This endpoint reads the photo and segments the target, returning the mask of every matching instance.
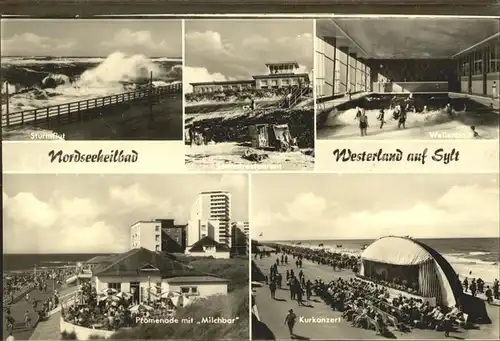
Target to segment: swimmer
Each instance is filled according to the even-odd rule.
[[[473,138],[480,138],[480,136],[478,132],[476,130],[475,126],[471,126],[470,128],[473,133]]]
[[[453,112],[453,109],[451,103],[448,103],[445,108],[446,111],[449,116],[452,116]]]

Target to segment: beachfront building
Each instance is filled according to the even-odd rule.
[[[226,191],[208,191],[199,193],[191,209],[190,216],[188,223],[186,235],[187,235],[187,248],[191,247],[202,238],[209,236],[217,242],[225,245],[230,248],[231,246],[231,228],[230,224],[231,218],[231,194]]]
[[[251,89],[255,87],[255,80],[236,80],[234,81],[205,82],[193,83],[190,84],[193,86],[193,93],[209,93],[225,91],[230,90],[236,91],[240,91],[246,89]]]
[[[294,61],[288,62],[266,63],[267,73],[252,76],[253,80],[224,81],[222,82],[211,82],[189,83],[193,88],[193,93],[206,93],[231,90],[238,91],[246,89],[276,89],[296,86],[301,87],[309,86],[310,82],[309,73],[300,72],[298,63]]]
[[[186,225],[176,225],[173,219],[154,219],[149,221],[139,221],[132,225],[130,229],[130,234],[131,248],[145,248],[149,250],[158,252],[163,251],[171,253],[183,253],[186,247]]]
[[[452,92],[491,97],[497,97],[500,80],[500,52],[498,19],[477,20],[460,18],[440,20],[433,18],[394,19],[396,18],[380,19],[329,18],[316,20],[315,55],[315,77],[316,97],[326,98],[348,93],[365,92],[388,93],[441,93]]]
[[[230,259],[230,249],[226,245],[219,243],[209,236],[205,236],[197,242],[192,246],[186,250],[186,254],[190,256],[197,257],[211,257],[215,259]]]
[[[231,227],[232,233],[232,244],[234,253],[240,255],[248,254],[249,250],[249,222],[233,222]]]
[[[171,292],[179,292],[189,299],[193,299],[217,295],[227,295],[228,280],[200,273],[181,263],[169,254],[156,252],[140,247],[112,257],[98,267],[94,272],[95,285],[97,292],[101,292],[107,288],[112,288],[119,291],[129,293],[133,296],[134,303],[143,303],[155,301],[164,294]]]
[[[414,296],[432,304],[441,304],[448,307],[452,307],[459,303],[463,296],[457,275],[450,264],[436,251],[423,243],[410,238],[389,236],[378,239],[366,248],[361,255],[361,262],[360,275],[367,280],[371,280],[380,284],[395,284],[408,290],[401,291],[389,286],[388,290],[395,295],[402,294],[406,296]]]

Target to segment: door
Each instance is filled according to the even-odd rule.
[[[131,282],[130,285],[130,291],[133,297],[133,300],[134,304],[138,304],[140,300],[140,286],[139,282]]]

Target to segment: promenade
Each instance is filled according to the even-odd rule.
[[[33,308],[32,304],[23,298],[14,304],[9,306],[12,316],[15,320],[13,334],[16,340],[29,340],[36,331],[44,328],[49,321],[42,321],[38,322],[38,315]],[[39,305],[37,309],[40,309],[43,302],[53,295],[54,289],[59,290],[59,293],[61,302],[68,296],[76,291],[76,287],[71,287],[60,290],[60,285],[56,284],[51,280],[47,280],[47,292],[41,292],[36,289],[30,292],[30,298],[34,298],[39,301]],[[60,337],[59,327],[57,327],[57,335],[53,334],[42,333],[43,337],[38,339],[49,340],[54,338],[59,339]],[[31,317],[32,328],[26,328],[24,322],[24,315],[27,310]],[[5,317],[3,320],[3,340],[8,336]],[[57,320],[57,326],[59,326],[59,318],[55,316],[60,314],[57,313],[49,318],[54,325],[54,320]],[[51,313],[57,312],[60,306]]]
[[[313,295],[310,302],[305,302],[306,306],[298,306],[297,302],[290,299],[290,294],[286,284],[286,270],[293,269],[296,276],[301,269],[295,266],[295,261],[289,256],[289,265],[279,265],[278,270],[283,276],[283,288],[276,291],[276,300],[271,300],[269,287],[264,283],[259,287],[254,288],[253,292],[261,323],[267,331],[261,331],[266,336],[259,339],[276,340],[283,340],[290,339],[287,327],[284,323],[285,317],[289,309],[293,309],[297,317],[297,323],[294,330],[295,339],[383,339],[383,337],[376,335],[375,331],[352,327],[349,322],[343,319],[340,312],[334,311],[318,298]],[[478,329],[457,331],[450,334],[451,338],[464,339],[498,339],[498,329],[499,307],[487,305],[488,313],[493,322],[489,325],[481,325]],[[306,278],[312,281],[319,278],[327,282],[340,277],[347,279],[354,276],[351,270],[340,271],[334,271],[328,266],[315,264],[307,260],[303,260],[302,270]],[[397,339],[444,339],[444,333],[431,330],[415,329],[408,333],[393,332]],[[269,277],[269,269],[276,260],[277,256],[273,254],[271,256],[253,260],[265,275]],[[312,317],[317,318],[327,317],[331,319],[331,323],[301,323],[301,316],[305,320]],[[254,331],[253,338],[259,340],[258,334]]]

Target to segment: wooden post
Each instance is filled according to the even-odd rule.
[[[58,105],[57,108],[57,121],[59,125],[60,123],[60,105]]]
[[[25,122],[24,121],[24,113],[26,112],[22,111],[21,112],[21,124],[23,127]]]
[[[77,107],[78,113],[78,117],[80,121],[81,124],[82,122],[83,116],[81,110],[81,103],[79,100],[78,105],[78,109]]]
[[[34,112],[34,124],[36,127],[37,123],[37,109],[35,109]]]
[[[10,124],[9,103],[9,86],[8,82],[4,83],[6,84],[6,118],[7,128]]]
[[[50,127],[50,115],[49,111],[50,107],[47,107],[46,110],[46,119],[48,127]]]
[[[153,73],[151,70],[150,74],[149,89],[149,105],[150,117],[150,121],[152,121],[154,120],[153,113]]]

